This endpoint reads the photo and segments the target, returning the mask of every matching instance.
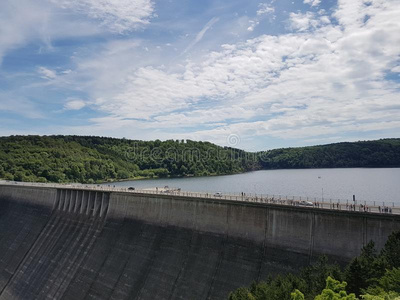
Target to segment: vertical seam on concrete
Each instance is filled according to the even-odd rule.
[[[83,299],[87,299],[86,298],[90,293],[93,286],[100,275],[102,269],[106,263],[112,251],[113,247],[109,247],[105,258],[101,264],[95,277],[89,287]],[[117,235],[115,242],[118,242],[119,238],[120,238],[122,233],[123,221],[122,221],[119,229]],[[104,221],[104,225],[102,228],[103,231],[105,224],[105,218]]]
[[[229,219],[231,211],[231,205],[227,205],[227,209],[226,222],[226,235],[228,236],[230,233],[230,224]]]
[[[132,216],[129,214],[130,210],[128,210],[128,200],[129,202],[128,196],[125,196],[124,199],[124,213],[123,217],[126,218],[134,218],[134,216]],[[141,199],[135,195],[134,196],[133,198],[135,202],[131,201],[131,203],[135,203],[133,204],[137,205],[137,201],[141,201]]]
[[[149,257],[149,262],[146,268],[145,267],[146,272],[143,277],[143,281],[136,292],[136,296],[132,297],[130,295],[128,299],[140,299],[141,294],[144,287],[148,279],[151,269],[154,264],[155,259],[159,252],[160,252],[161,246],[164,240],[164,234],[166,230],[164,226],[161,230],[160,237],[158,238],[156,237],[154,248],[153,247],[154,251],[150,258]]]
[[[56,189],[56,198],[53,204],[53,210],[56,210],[58,206],[61,196],[61,191],[58,189]]]
[[[194,222],[194,230],[198,231],[198,227],[197,227],[198,222],[197,218],[198,214],[199,206],[200,201],[196,201],[195,203],[194,210],[194,218],[193,216]],[[204,203],[203,201],[202,203]]]
[[[211,299],[211,294],[214,288],[215,280],[221,265],[224,254],[225,245],[228,238],[228,235],[225,235],[225,237],[222,242],[221,245],[221,249],[219,254],[218,261],[215,268],[210,286],[206,299],[209,300]]]
[[[311,216],[312,220],[311,218],[310,238],[310,242],[309,257],[309,264],[311,264],[312,257],[313,257],[314,248],[314,244],[315,226],[315,213],[314,211],[310,213],[313,215]]]
[[[137,249],[134,247],[138,245],[138,242],[143,235],[143,234],[145,223],[142,223],[140,229],[140,233],[139,233],[137,241],[132,245],[134,249],[134,250],[129,256],[125,262],[123,268],[114,284],[112,289],[112,293],[110,295],[107,299],[112,299],[116,287],[120,281],[121,278],[127,266],[131,260],[132,256],[137,252]],[[124,219],[123,223],[125,221]]]
[[[107,220],[109,211],[110,210],[111,200],[111,193],[109,193],[108,196],[108,203],[106,211],[104,212],[105,214],[104,218],[106,219],[104,220]],[[123,220],[125,219],[125,215],[123,219]]]
[[[206,299],[209,300],[214,287],[216,277],[221,266],[224,253],[225,246],[227,239],[228,241],[229,227],[229,217],[230,207],[229,205],[227,209],[226,222],[226,231],[225,236],[221,244],[221,248],[216,266],[213,274],[211,283]]]
[[[368,242],[367,239],[367,218],[365,215],[363,218],[363,246],[366,246]]]
[[[178,282],[182,275],[187,265],[189,259],[189,255],[191,252],[190,250],[192,247],[194,232],[194,231],[193,229],[191,234],[188,248],[186,252],[186,256],[178,274],[174,282],[173,287],[171,291],[171,293],[168,299],[171,300],[173,299],[173,296],[177,287]]]
[[[262,251],[262,255],[259,269],[257,278],[257,282],[260,282],[261,275],[264,262],[265,261],[267,244],[266,242],[267,236],[268,219],[269,211],[269,210],[266,206],[265,211],[265,218],[264,231],[264,235]]]

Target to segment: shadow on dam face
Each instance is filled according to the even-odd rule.
[[[187,213],[177,206],[171,206],[176,199],[148,199],[108,193],[58,190],[25,191],[26,197],[19,191],[2,191],[0,197],[0,299],[198,299],[226,299],[230,291],[275,274],[297,270],[302,266],[306,265],[320,253],[319,228],[312,227],[322,223],[315,214],[310,216],[310,229],[293,233],[294,228],[273,228],[273,226],[290,226],[290,219],[279,220],[271,209],[255,208],[263,211],[267,219],[242,222],[239,211],[230,213],[235,216],[235,224],[230,224],[229,218],[225,218],[227,230],[221,229],[219,233],[214,226],[208,231],[202,227],[203,213],[210,215],[207,209],[199,208],[198,202],[184,203],[185,208],[195,206],[197,213],[188,215],[194,220],[187,226],[175,226],[174,222],[182,225],[183,219],[178,222],[172,214],[179,214],[183,218]],[[360,222],[374,234],[378,234],[388,226],[400,228],[398,220],[389,219],[380,223],[380,229],[374,229],[361,217]],[[294,241],[301,248],[288,247],[292,234],[308,242]],[[257,232],[258,226],[263,226],[262,239],[254,238],[250,231]],[[144,200],[152,211],[144,212],[140,205]],[[357,231],[361,242],[368,238],[364,231]],[[155,203],[160,203],[164,206],[155,213]],[[330,235],[330,224],[324,226],[326,235]],[[345,241],[338,241],[338,246],[338,250]],[[43,201],[42,197],[47,197],[51,200]],[[154,215],[160,221],[156,223]],[[247,235],[242,234],[244,228]]]

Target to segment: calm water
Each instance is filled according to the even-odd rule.
[[[185,191],[202,192],[244,193],[253,194],[263,194],[289,196],[300,196],[313,198],[336,199],[352,199],[352,195],[356,195],[357,200],[393,202],[400,204],[400,168],[381,168],[377,169],[359,168],[353,168],[351,169],[312,169],[290,170],[274,170],[258,171],[235,175],[207,177],[142,180],[113,183],[117,186],[132,186],[138,188],[162,187],[166,185],[170,187],[178,187]]]

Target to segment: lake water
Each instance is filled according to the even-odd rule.
[[[315,198],[351,200],[354,194],[359,201],[375,201],[379,206],[383,201],[388,204],[392,202],[400,204],[400,168],[349,168],[345,169],[307,169],[285,170],[266,170],[234,175],[202,177],[177,178],[129,181],[113,183],[118,186],[141,188],[161,187],[166,186],[180,188],[184,191],[201,192],[208,192],[239,193],[290,196],[298,196]]]

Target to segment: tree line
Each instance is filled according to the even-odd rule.
[[[227,147],[221,147],[208,142],[200,142],[188,140],[146,141],[89,136],[12,136],[0,138],[0,178],[8,180],[44,182],[71,182],[92,183],[130,179],[145,178],[218,175],[239,173],[253,170],[293,168],[371,167],[393,167],[400,166],[400,139],[386,139],[382,140],[350,143],[342,143],[319,146],[280,149],[258,152],[248,152],[238,149]]]

